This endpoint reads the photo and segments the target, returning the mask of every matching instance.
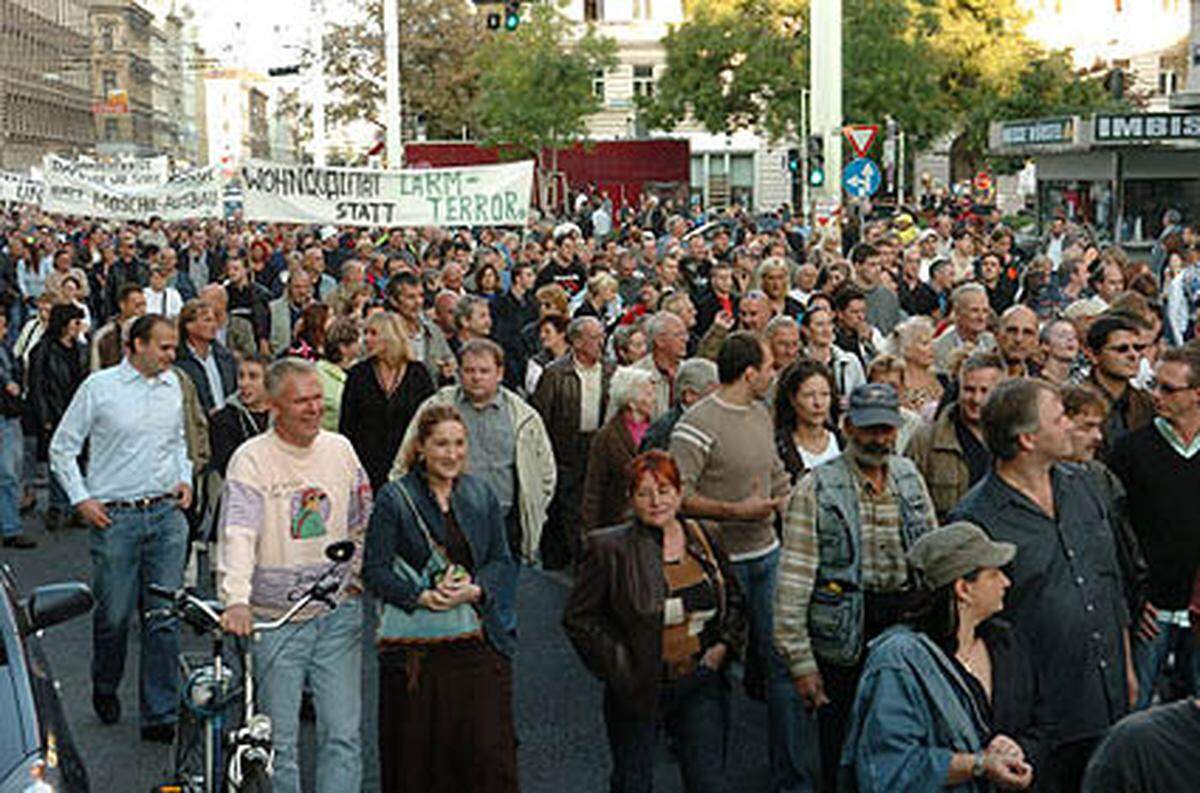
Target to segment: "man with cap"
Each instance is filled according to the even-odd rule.
[[[1072,453],[1071,420],[1067,417],[1057,388],[1039,379],[1019,378],[999,383],[989,396],[982,413],[985,439],[993,458],[993,469],[966,494],[949,518],[977,523],[995,540],[1015,543],[1020,552],[1006,571],[1014,584],[1004,614],[1030,641],[1033,669],[1042,676],[1050,698],[1046,759],[1039,771],[1039,791],[1078,791],[1088,757],[1107,728],[1124,715],[1136,697],[1137,681],[1129,655],[1128,614],[1109,509],[1084,470],[1058,462]]]
[[[848,445],[842,455],[805,474],[791,495],[784,524],[774,620],[775,643],[787,672],[771,681],[792,691],[791,711],[781,716],[793,732],[787,757],[777,759],[773,772],[779,789],[810,773],[800,748],[812,741],[812,713],[816,713],[819,731],[822,789],[833,790],[847,719],[862,668],[866,643],[899,620],[904,596],[915,587],[905,554],[917,539],[937,525],[935,507],[920,473],[911,461],[896,454],[894,446],[902,420],[897,393],[891,385],[875,383],[857,386],[851,393],[843,427]]]
[[[1015,545],[991,541],[980,527],[966,522],[956,522],[924,534],[908,552],[909,561],[921,575],[923,587],[905,622],[887,629],[870,647],[852,711],[839,773],[840,789],[871,793],[901,790],[926,791],[950,787],[959,790],[1025,789],[1032,783],[1035,770],[1032,761],[1040,744],[1033,709],[1036,691],[1025,645],[1007,624],[990,620],[1002,608],[1009,581],[1001,569],[1018,553]]]

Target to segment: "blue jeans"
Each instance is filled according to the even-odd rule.
[[[105,529],[92,529],[90,539],[94,591],[92,680],[95,693],[116,696],[124,671],[129,624],[136,611],[154,608],[160,600],[146,591],[149,583],[173,589],[181,587],[187,547],[187,526],[184,516],[173,501],[163,501],[146,510],[109,508],[108,513],[113,523]],[[147,618],[139,612],[141,623],[139,700],[142,726],[175,723],[179,701],[179,623],[163,616]]]
[[[1154,639],[1147,641],[1138,637],[1134,643],[1134,659],[1138,680],[1138,694],[1137,709],[1147,708],[1151,703],[1157,683],[1168,655],[1172,649],[1176,650],[1177,663],[1181,663],[1184,680],[1190,695],[1200,694],[1200,650],[1191,629],[1159,621],[1158,625],[1160,632]]]
[[[301,697],[306,681],[311,690],[316,717],[316,793],[349,793],[361,789],[362,761],[360,734],[363,613],[360,599],[354,598],[342,603],[337,609],[303,622],[297,622],[258,637],[254,644],[254,675],[259,710],[271,718],[275,753],[274,793],[301,793],[298,748]]]
[[[21,483],[24,458],[24,446],[20,418],[0,418],[0,537],[12,537],[21,534],[20,504],[22,497],[22,488]]]
[[[729,686],[724,674],[702,667],[690,676],[661,685],[659,701],[659,716],[663,727],[673,739],[685,791],[689,793],[725,793],[726,741],[729,727]],[[659,722],[627,712],[606,685],[603,709],[613,765],[610,781],[610,793],[648,793],[652,790],[654,757]]]

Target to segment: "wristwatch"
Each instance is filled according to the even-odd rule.
[[[974,753],[974,760],[971,772],[973,778],[978,779],[984,778],[985,772],[984,753],[982,751]]]

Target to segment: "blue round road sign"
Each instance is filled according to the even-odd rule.
[[[848,163],[843,170],[842,183],[845,190],[852,198],[865,198],[873,195],[879,190],[882,180],[882,172],[878,165],[870,158],[857,158]]]

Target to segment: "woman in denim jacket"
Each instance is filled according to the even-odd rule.
[[[1004,593],[1010,583],[1000,568],[1011,561],[1017,552],[1013,544],[992,542],[978,526],[959,521],[923,535],[909,550],[910,563],[923,575],[928,590],[909,622],[892,627],[872,642],[855,700],[839,770],[838,790],[877,793],[888,791],[932,791],[944,788],[963,791],[1026,790],[1033,783],[1033,769],[1020,742],[993,729],[993,662],[980,628],[982,623],[1002,609]]]
[[[384,605],[411,614],[419,610],[443,613],[467,604],[479,617],[470,621],[481,628],[450,637],[428,639],[388,634],[384,619],[378,638],[380,666],[379,733],[382,789],[438,792],[456,790],[490,793],[517,792],[516,746],[512,712],[512,656],[515,646],[515,594],[517,567],[510,553],[496,496],[483,480],[463,473],[467,457],[467,433],[461,417],[453,406],[432,406],[419,414],[413,442],[407,447],[409,473],[385,485],[377,497],[365,540],[363,574],[365,584]],[[415,571],[423,571],[433,552],[430,539],[447,564],[433,576],[434,585],[421,590],[411,578],[397,572],[397,557]]]

